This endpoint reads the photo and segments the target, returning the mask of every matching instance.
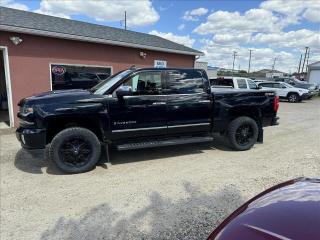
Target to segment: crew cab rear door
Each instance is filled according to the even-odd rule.
[[[186,69],[184,70],[168,70],[167,73],[165,88],[163,92],[167,95],[167,116],[168,134],[185,133],[185,134],[199,132],[209,132],[211,127],[212,105],[212,96],[210,92],[209,81],[205,78],[203,78],[203,74],[200,70],[190,69]]]

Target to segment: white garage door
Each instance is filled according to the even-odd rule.
[[[314,83],[318,85],[320,85],[320,70],[311,70],[310,72],[309,81],[310,83]]]

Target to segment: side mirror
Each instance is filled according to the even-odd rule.
[[[123,99],[124,96],[128,96],[132,95],[132,88],[129,86],[120,86],[116,91],[116,95],[118,99]]]
[[[262,87],[263,86],[259,85],[258,84],[257,89],[262,89]]]

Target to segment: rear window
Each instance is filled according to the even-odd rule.
[[[233,80],[228,78],[213,78],[215,79],[210,79],[210,82],[211,86],[225,86],[234,87]]]
[[[168,82],[167,87],[168,93],[177,94],[186,94],[201,93],[204,91],[203,88],[203,82],[202,75],[200,71],[192,70],[172,70],[168,71]]]

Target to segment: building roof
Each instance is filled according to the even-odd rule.
[[[159,51],[176,53],[190,55],[203,55],[203,53],[194,49],[185,46],[154,35],[116,28],[73,20],[51,16],[25,11],[8,8],[4,7],[0,7],[0,30],[24,33],[29,34],[44,36],[74,40],[107,44],[144,49]]]
[[[307,66],[309,67],[316,66],[320,66],[320,61],[318,61],[313,63],[312,63]]]
[[[280,71],[273,69],[275,70],[269,69],[263,69],[255,72],[260,73],[285,73]]]

